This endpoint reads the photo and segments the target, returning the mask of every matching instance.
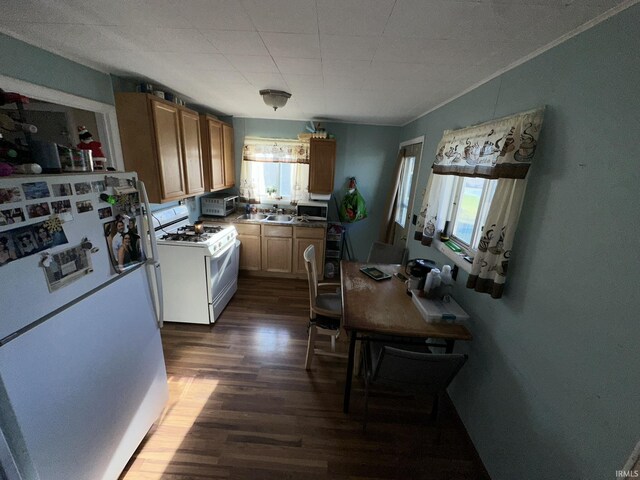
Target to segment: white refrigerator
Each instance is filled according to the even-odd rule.
[[[144,185],[136,180],[136,173],[101,173],[40,176],[0,177],[0,479],[79,480],[116,479],[162,410],[168,398],[167,380],[160,335],[162,316],[160,271],[153,236],[145,235]]]

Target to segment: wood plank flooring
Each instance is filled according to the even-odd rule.
[[[293,479],[489,479],[451,403],[442,406],[439,430],[429,422],[429,401],[379,392],[370,395],[367,431],[361,429],[364,400],[362,382],[354,378],[350,415],[342,414],[342,404],[346,359],[315,356],[311,372],[304,370],[307,337],[308,291],[306,280],[264,279],[240,277],[238,291],[214,327],[166,323],[162,333],[171,397],[161,418],[152,428],[121,476],[121,480],[180,479],[248,479],[252,480]],[[347,350],[346,334],[339,338],[338,349]]]

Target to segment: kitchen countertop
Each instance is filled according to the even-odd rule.
[[[206,224],[209,223],[222,223],[245,224],[259,224],[270,225],[291,226],[317,228],[326,228],[328,222],[320,221],[305,221],[295,220],[291,222],[286,222],[268,221],[253,219],[240,219],[239,216],[244,214],[241,212],[236,212],[225,217],[220,217],[203,215],[198,218]]]

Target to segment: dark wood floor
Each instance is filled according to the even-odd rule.
[[[439,441],[436,427],[429,423],[429,402],[411,397],[374,393],[369,400],[369,420],[366,433],[362,430],[363,394],[361,381],[355,380],[350,415],[342,414],[342,403],[346,360],[316,356],[311,372],[303,369],[307,338],[308,292],[306,281],[241,278],[238,291],[215,326],[166,324],[162,332],[170,390],[169,402],[161,418],[151,430],[123,473],[120,479],[251,479],[485,479],[489,478],[451,404],[442,406]],[[337,348],[346,351],[346,337],[342,335]]]

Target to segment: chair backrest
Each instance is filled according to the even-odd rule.
[[[316,306],[316,299],[318,292],[318,279],[315,255],[315,249],[313,245],[309,245],[304,251],[303,255],[308,278],[310,299],[310,306],[312,313]]]
[[[406,248],[377,241],[375,241],[370,248],[369,255],[367,261],[369,263],[398,264],[402,264],[406,263],[406,258],[408,252]]]
[[[444,391],[455,377],[469,357],[463,354],[438,354],[408,351],[388,346],[381,346],[371,350],[373,365],[372,380],[376,382],[381,381],[385,383],[399,387],[408,386],[416,387],[429,393],[436,393]]]

